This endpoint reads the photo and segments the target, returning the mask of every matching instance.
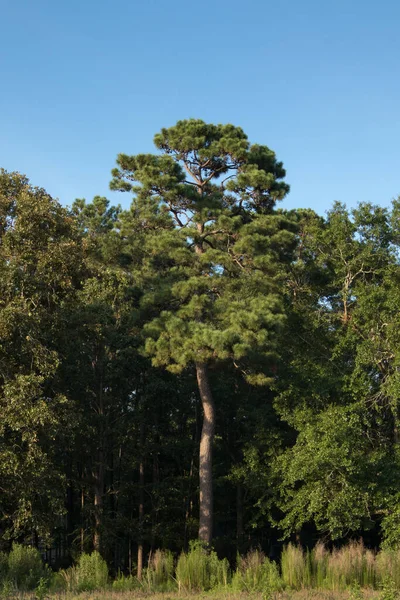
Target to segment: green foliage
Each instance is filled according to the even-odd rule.
[[[0,477],[2,481],[2,527],[11,538],[35,531],[45,538],[63,511],[63,471],[57,459],[57,442],[61,442],[61,433],[68,419],[65,394],[56,389],[57,370],[60,364],[60,349],[55,347],[54,338],[64,326],[64,308],[72,301],[82,275],[83,249],[76,224],[68,212],[42,189],[32,188],[23,176],[0,171],[0,363],[1,367],[0,386]]]
[[[298,214],[300,235],[297,257],[289,275],[288,316],[287,337],[283,338],[283,375],[277,382],[276,410],[295,432],[295,442],[290,442],[273,462],[270,480],[276,491],[276,502],[284,515],[280,524],[286,536],[312,523],[322,535],[337,539],[376,527],[383,517],[382,528],[391,545],[395,544],[397,530],[396,500],[399,465],[397,443],[397,359],[399,346],[397,313],[394,305],[398,287],[398,237],[392,225],[398,207],[395,201],[392,211],[364,203],[350,213],[343,205],[336,204],[325,221],[307,211]]]
[[[204,548],[200,542],[192,542],[189,553],[183,553],[179,556],[176,568],[176,579],[179,590],[188,592],[204,590],[205,591],[221,586],[226,587],[229,582],[229,562],[225,559],[219,560],[217,554]]]
[[[259,348],[271,358],[274,353],[274,333],[283,322],[281,299],[282,291],[277,280],[281,261],[293,244],[293,225],[281,214],[271,214],[274,201],[285,194],[288,186],[277,181],[286,174],[270,150],[259,146],[251,148],[243,131],[230,125],[210,125],[198,120],[183,121],[155,136],[155,143],[163,151],[163,155],[118,156],[112,187],[135,192],[130,213],[122,215],[122,223],[142,261],[138,266],[144,279],[144,295],[142,301],[146,309],[155,304],[159,314],[145,327],[146,349],[156,366],[166,366],[172,373],[179,373],[191,363],[231,359],[242,362]],[[253,372],[255,363],[247,367],[246,376],[260,382],[266,374]],[[229,171],[228,184],[216,183],[220,176]],[[161,298],[163,310],[158,309]]]
[[[283,484],[286,489],[286,500],[282,504],[285,516],[281,524],[288,532],[292,531],[295,525],[300,526],[313,519],[319,530],[328,531],[333,539],[343,537],[346,531],[355,531],[361,527],[368,514],[367,507],[371,504],[372,483],[368,475],[371,471],[372,463],[379,464],[384,452],[378,450],[370,458],[370,462],[363,463],[370,447],[370,438],[366,437],[366,432],[374,426],[360,405],[351,407],[331,406],[314,416],[307,415],[308,419],[301,429],[294,447],[289,449],[277,459],[274,467],[276,475],[283,477]]]
[[[266,596],[279,588],[340,590],[379,586],[387,574],[400,589],[400,454],[399,450],[400,344],[400,200],[385,208],[365,203],[352,210],[337,202],[325,218],[309,210],[281,211],[274,206],[288,192],[283,165],[269,148],[250,144],[241,128],[187,119],[155,135],[156,154],[119,155],[111,187],[133,193],[132,207],[124,212],[97,195],[91,203],[77,199],[70,212],[20,174],[0,171],[0,546],[7,549],[14,540],[35,540],[61,562],[95,546],[113,560],[113,569],[131,566],[138,540],[147,549],[161,546],[179,554],[196,532],[199,510],[199,462],[195,455],[201,435],[201,410],[194,372],[199,361],[216,402],[214,468],[208,460],[208,474],[215,476],[216,546],[220,556],[285,539],[337,541],[341,548],[329,551],[320,542],[311,552],[289,545],[282,554],[282,583],[276,566],[257,551],[239,559],[232,583],[235,590],[261,590]],[[140,587],[150,590],[173,590],[176,576],[182,589],[208,589],[229,583],[229,567],[214,554],[197,547],[180,557],[175,575],[171,552],[152,553]],[[8,559],[0,551],[0,582],[9,596],[18,587],[36,589],[43,595],[47,573],[27,551],[15,545]],[[49,585],[74,590],[98,578],[83,556],[81,564],[52,577]],[[354,536],[382,543],[378,555],[349,540]],[[120,577],[115,585],[125,589],[139,585],[135,578]],[[237,498],[227,506],[227,495]]]
[[[49,591],[49,578],[47,577],[41,577],[35,590],[35,596],[36,600],[45,600]]]
[[[59,571],[51,572],[48,582],[48,590],[50,595],[55,594],[66,591],[72,591],[72,587],[68,587],[66,579],[64,575],[66,571],[60,570]]]
[[[120,592],[128,592],[136,590],[141,589],[141,584],[135,576],[131,575],[126,576],[120,572],[117,577],[112,584],[112,590]]]
[[[380,600],[398,600],[400,595],[395,583],[393,579],[390,575],[386,575],[383,580],[381,585],[382,590],[380,596]]]
[[[14,586],[20,590],[34,590],[39,584],[41,580],[47,580],[48,574],[43,564],[39,551],[35,548],[14,543],[11,551],[8,557],[8,569],[7,578],[11,581]]]
[[[91,554],[82,554],[79,558],[76,570],[76,582],[78,591],[88,591],[105,588],[108,582],[108,568],[106,562],[96,550]]]
[[[363,600],[363,593],[360,584],[356,581],[350,586],[349,591],[349,600]]]
[[[13,597],[17,591],[15,586],[10,580],[6,579],[2,584],[0,590],[0,597],[5,599],[6,600]]]

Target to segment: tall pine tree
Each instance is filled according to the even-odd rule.
[[[288,222],[282,214],[273,212],[274,203],[285,196],[289,188],[281,179],[286,175],[282,165],[267,146],[250,145],[242,129],[229,125],[211,125],[199,120],[186,120],[158,133],[154,138],[159,154],[119,155],[110,188],[133,192],[134,196],[130,214],[125,217],[125,227],[130,221],[130,230],[136,234],[136,243],[142,255],[141,267],[145,288],[142,306],[148,312],[149,320],[146,330],[146,350],[153,358],[153,364],[177,373],[190,366],[194,366],[204,415],[200,446],[200,505],[199,538],[207,544],[211,543],[213,507],[212,482],[212,452],[215,427],[215,407],[210,381],[210,371],[221,361],[231,360],[250,382],[258,384],[268,383],[276,352],[275,334],[284,320],[280,274],[280,263],[287,258],[293,239]]]

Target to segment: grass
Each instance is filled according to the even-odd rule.
[[[352,591],[328,591],[308,590],[277,592],[267,597],[264,593],[252,593],[240,592],[235,593],[218,591],[189,594],[169,593],[148,593],[139,591],[129,592],[119,592],[111,591],[85,592],[78,594],[67,593],[47,596],[47,600],[161,600],[353,600]],[[363,600],[380,600],[382,596],[380,592],[369,590],[362,590],[360,598]],[[36,600],[35,595],[25,593],[13,597],[13,600]]]
[[[209,598],[229,600],[243,599],[276,600],[319,600],[400,600],[400,550],[383,550],[377,554],[364,547],[363,542],[351,542],[341,548],[330,551],[319,543],[311,552],[290,544],[283,549],[280,565],[270,560],[259,550],[252,550],[246,556],[237,557],[236,570],[232,571],[226,559],[219,559],[215,552],[206,550],[197,542],[192,542],[189,553],[182,553],[177,559],[168,551],[158,550],[149,556],[148,564],[140,582],[134,574],[129,576],[121,574],[113,582],[109,577],[106,563],[97,553],[82,555],[76,565],[64,571],[52,574],[38,563],[30,550],[26,551],[19,547],[9,555],[8,563],[4,567],[3,580],[0,589],[0,600],[36,598],[36,600],[55,599],[73,600],[77,598],[84,600],[125,600],[145,598],[169,600],[188,598]],[[30,593],[25,581],[27,572],[37,582]]]

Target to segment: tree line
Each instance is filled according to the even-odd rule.
[[[97,195],[90,203],[81,198],[65,209],[44,190],[32,187],[24,175],[0,171],[0,547],[7,550],[15,540],[55,549],[58,565],[84,551],[99,550],[113,569],[137,570],[139,579],[148,553],[162,547],[180,553],[195,537],[229,558],[258,546],[274,557],[285,538],[311,545],[320,540],[338,543],[361,536],[367,545],[397,546],[400,532],[399,381],[400,334],[399,293],[400,201],[394,200],[390,208],[364,203],[352,210],[337,202],[324,218],[310,209],[285,210],[277,205],[289,192],[283,165],[268,147],[250,143],[243,130],[232,125],[212,125],[191,118],[155,135],[156,154],[118,155],[110,187],[133,196],[128,211]]]

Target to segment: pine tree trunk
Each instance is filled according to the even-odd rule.
[[[212,539],[213,513],[212,465],[212,458],[213,442],[215,427],[215,409],[208,378],[208,371],[205,363],[196,363],[196,369],[197,379],[203,411],[203,423],[200,444],[199,470],[200,486],[200,499],[199,540],[210,546]]]

